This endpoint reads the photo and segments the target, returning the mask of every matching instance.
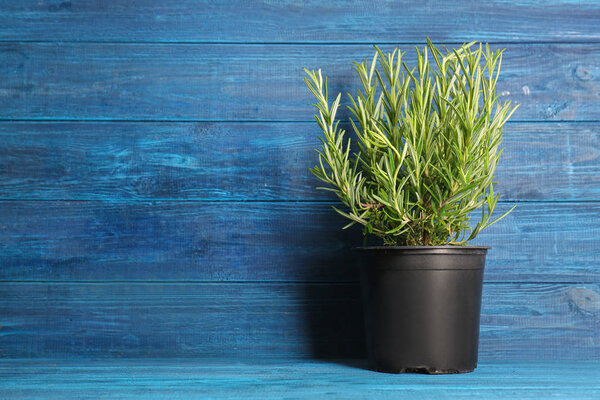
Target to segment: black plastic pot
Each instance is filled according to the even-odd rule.
[[[472,372],[477,365],[482,283],[487,247],[457,246],[419,246],[415,247],[364,247],[358,249],[361,257],[361,282],[365,315],[367,346],[370,368],[377,371],[397,373],[408,372],[418,372],[436,374]]]

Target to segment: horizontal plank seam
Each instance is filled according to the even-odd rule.
[[[34,198],[30,199],[24,198],[0,198],[0,202],[63,202],[118,203],[134,203],[138,204],[143,203],[171,202],[192,203],[215,203],[232,204],[249,203],[266,204],[275,203],[280,204],[291,203],[289,204],[298,203],[332,205],[338,205],[338,202],[329,200],[305,199],[224,199],[180,199],[174,198],[170,199],[166,198],[154,199],[150,198],[146,199],[105,199],[51,198]],[[518,203],[555,204],[600,204],[600,199],[555,200],[527,200],[503,199],[497,202],[499,203],[511,204]]]
[[[380,45],[426,45],[425,41],[327,41],[219,41],[187,40],[144,41],[108,40],[48,40],[26,39],[1,39],[0,44],[17,44],[21,43],[40,44],[105,44],[110,45],[114,44],[137,45],[208,45],[259,46],[263,45],[282,46],[300,45],[305,46],[362,46],[375,44]],[[482,41],[493,45],[547,45],[552,44],[565,45],[580,44],[585,45],[596,44],[600,44],[600,38],[589,38],[591,39],[565,40],[547,40],[528,41],[516,40],[504,40]],[[464,41],[435,41],[438,43],[449,45],[461,45],[469,41],[468,39]]]
[[[72,284],[109,285],[120,285],[124,284],[141,285],[184,285],[188,284],[207,285],[263,285],[267,286],[288,285],[332,285],[339,286],[348,285],[355,286],[361,283],[358,281],[332,281],[280,280],[265,281],[263,280],[237,280],[233,281],[207,280],[182,280],[178,281],[152,280],[143,281],[137,280],[66,280],[62,281],[58,280],[0,280],[0,284],[63,284],[67,285]],[[484,285],[504,285],[508,284],[515,285],[585,285],[600,284],[600,282],[592,281],[515,281],[511,280],[503,281],[484,281]]]
[[[116,118],[17,118],[6,118],[0,117],[0,123],[30,122],[54,122],[58,123],[65,122],[88,123],[92,122],[109,123],[204,123],[288,123],[315,124],[315,120],[289,120],[281,119],[277,120],[271,119],[181,119],[144,119],[134,118],[130,119]],[[506,124],[579,124],[600,123],[599,119],[579,120],[542,120],[520,119],[512,119]]]
[[[20,370],[32,368],[30,365],[16,365],[15,361],[19,361],[34,365],[33,368],[47,368],[56,371],[61,368],[94,370],[99,369],[116,369],[120,370],[124,367],[137,369],[152,370],[156,368],[151,362],[159,362],[160,367],[166,366],[171,369],[188,369],[192,363],[195,369],[233,368],[249,365],[253,368],[280,364],[284,366],[300,364],[304,366],[308,364],[327,368],[330,362],[334,363],[340,360],[364,361],[364,357],[323,358],[316,360],[310,356],[303,357],[293,356],[289,358],[285,356],[269,356],[268,363],[257,363],[258,360],[251,358],[209,356],[205,357],[144,357],[106,358],[102,359],[68,355],[69,356],[41,357],[9,357],[0,359],[0,365],[4,368],[10,368],[10,377],[14,377],[15,368]],[[546,359],[533,358],[529,360],[504,358],[506,359],[488,359],[477,363],[481,365],[506,365],[509,372],[516,367],[530,364],[535,366],[539,371],[543,371],[550,364],[557,364],[563,371],[571,362],[581,368],[579,364],[600,365],[600,359],[580,359],[576,360]],[[201,361],[212,361],[216,364],[203,365]],[[54,365],[54,362],[64,362],[68,365]],[[548,390],[548,384],[544,382],[542,388]],[[457,388],[465,389],[464,385],[457,385]],[[452,387],[453,383],[449,380],[448,386]],[[45,363],[52,363],[49,365],[42,365]],[[334,365],[335,369],[341,365]]]

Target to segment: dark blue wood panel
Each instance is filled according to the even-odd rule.
[[[65,283],[0,283],[0,353],[1,357],[61,357],[72,358],[147,357],[238,357],[242,358],[297,357],[364,357],[364,339],[359,286],[355,284],[229,284]],[[485,361],[495,359],[581,359],[598,360],[600,356],[600,343],[597,336],[600,329],[600,287],[595,285],[525,284],[489,284],[484,287],[481,327],[480,360]]]
[[[5,199],[133,200],[138,199],[261,200],[336,200],[330,193],[314,189],[320,183],[306,170],[317,162],[314,148],[319,146],[317,125],[310,123],[190,123],[0,122],[0,196]],[[600,123],[510,123],[505,128],[505,150],[497,175],[498,187],[502,200],[600,200]]]
[[[600,5],[596,2],[515,0],[511,1],[491,0],[483,2],[471,0],[422,2],[373,0],[315,0],[296,2],[277,0],[248,1],[180,0],[174,3],[155,0],[113,2],[85,0],[46,0],[42,1],[12,0],[0,4],[0,37],[7,40],[116,41],[169,41],[322,42],[423,41],[426,35],[437,41],[467,41],[473,39],[499,41],[564,41],[599,40],[600,36],[597,25],[600,14]]]
[[[373,50],[370,46],[338,45],[327,46],[293,45],[215,45],[65,44],[3,43],[0,49],[0,119],[139,119],[162,120],[295,120],[312,121],[312,99],[301,78],[301,67],[322,68],[330,77],[331,92],[354,91],[358,83],[350,61],[372,57]],[[600,97],[597,92],[600,82],[600,44],[517,44],[507,46],[498,90],[522,105],[514,116],[514,120],[600,120]],[[412,46],[406,45],[408,64],[415,62]],[[345,110],[340,116],[346,117],[350,114]]]
[[[351,247],[362,243],[359,230],[345,231],[340,229],[346,222],[325,203],[240,202],[236,203],[208,202],[97,202],[5,201],[0,203],[0,280],[78,280],[238,281],[242,280],[297,281],[356,281],[357,274],[354,268],[355,256]],[[511,215],[482,233],[474,243],[493,246],[488,258],[486,281],[571,282],[598,282],[600,258],[600,203],[521,203]],[[505,211],[510,204],[501,204],[497,212]]]
[[[300,67],[323,68],[334,91],[348,91],[357,87],[350,61],[371,56],[370,43],[422,43],[427,34],[436,42],[454,43],[475,39],[495,42],[494,47],[507,47],[499,90],[522,106],[506,129],[506,154],[497,176],[505,200],[525,201],[505,220],[488,230],[474,243],[494,246],[488,258],[482,322],[481,359],[600,359],[600,244],[599,160],[600,82],[600,3],[568,1],[411,2],[361,1],[247,1],[217,2],[205,0],[112,2],[45,0],[35,2],[17,1],[0,3],[0,181],[0,313],[0,357],[235,357],[239,358],[365,356],[353,246],[360,242],[358,231],[341,231],[342,219],[334,214],[305,169],[315,161],[312,149],[317,142],[310,95],[302,83]],[[514,396],[513,387],[486,387],[469,392],[476,398]],[[538,399],[586,387],[582,384],[553,387],[535,392]],[[225,379],[215,375],[201,381],[207,388]],[[409,63],[415,62],[411,44],[403,44]],[[81,397],[78,387],[64,397]],[[536,382],[557,382],[542,376]],[[11,394],[25,394],[11,385]]]

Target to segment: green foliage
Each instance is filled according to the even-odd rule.
[[[321,72],[304,69],[306,84],[315,97],[318,113],[315,118],[323,133],[318,165],[309,170],[328,186],[320,189],[333,191],[346,207],[335,211],[352,221],[346,227],[357,223],[364,226],[364,234],[381,237],[385,245],[461,245],[476,237],[479,232],[505,216],[508,212],[496,219],[490,219],[498,200],[492,179],[501,153],[502,127],[516,109],[509,101],[501,103],[495,90],[503,51],[492,52],[488,45],[469,43],[457,49],[438,49],[428,40],[427,46],[417,53],[417,66],[411,69],[402,60],[403,54],[397,49],[385,55],[378,47],[372,60],[353,64],[363,87],[353,96],[349,94],[352,127],[358,139],[358,152],[352,153],[350,140],[335,118],[342,98],[339,93],[331,104],[328,99],[327,78],[323,79]],[[481,208],[481,218],[473,228],[469,223],[470,213]]]

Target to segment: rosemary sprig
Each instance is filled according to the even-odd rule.
[[[350,123],[357,138],[358,153],[351,153],[351,140],[340,126],[336,116],[341,100],[341,93],[330,104],[327,91],[327,80],[320,71],[306,70],[305,83],[316,98],[317,115],[315,119],[323,133],[321,150],[317,150],[319,163],[309,170],[327,186],[321,189],[333,191],[345,207],[336,211],[351,221],[346,227],[357,223],[363,225],[365,235],[372,234],[382,238],[385,245],[461,245],[476,237],[479,232],[507,215],[512,209],[497,218],[491,219],[500,194],[494,191],[493,177],[501,154],[502,127],[518,107],[507,101],[501,102],[495,90],[503,51],[491,51],[488,44],[467,43],[457,49],[437,48],[427,39],[427,46],[417,51],[417,65],[411,68],[402,61],[404,54],[397,49],[387,54],[376,47],[373,59],[354,64],[362,86],[354,96],[348,94],[352,116]],[[479,208],[482,216],[474,227],[469,224],[470,214]]]

